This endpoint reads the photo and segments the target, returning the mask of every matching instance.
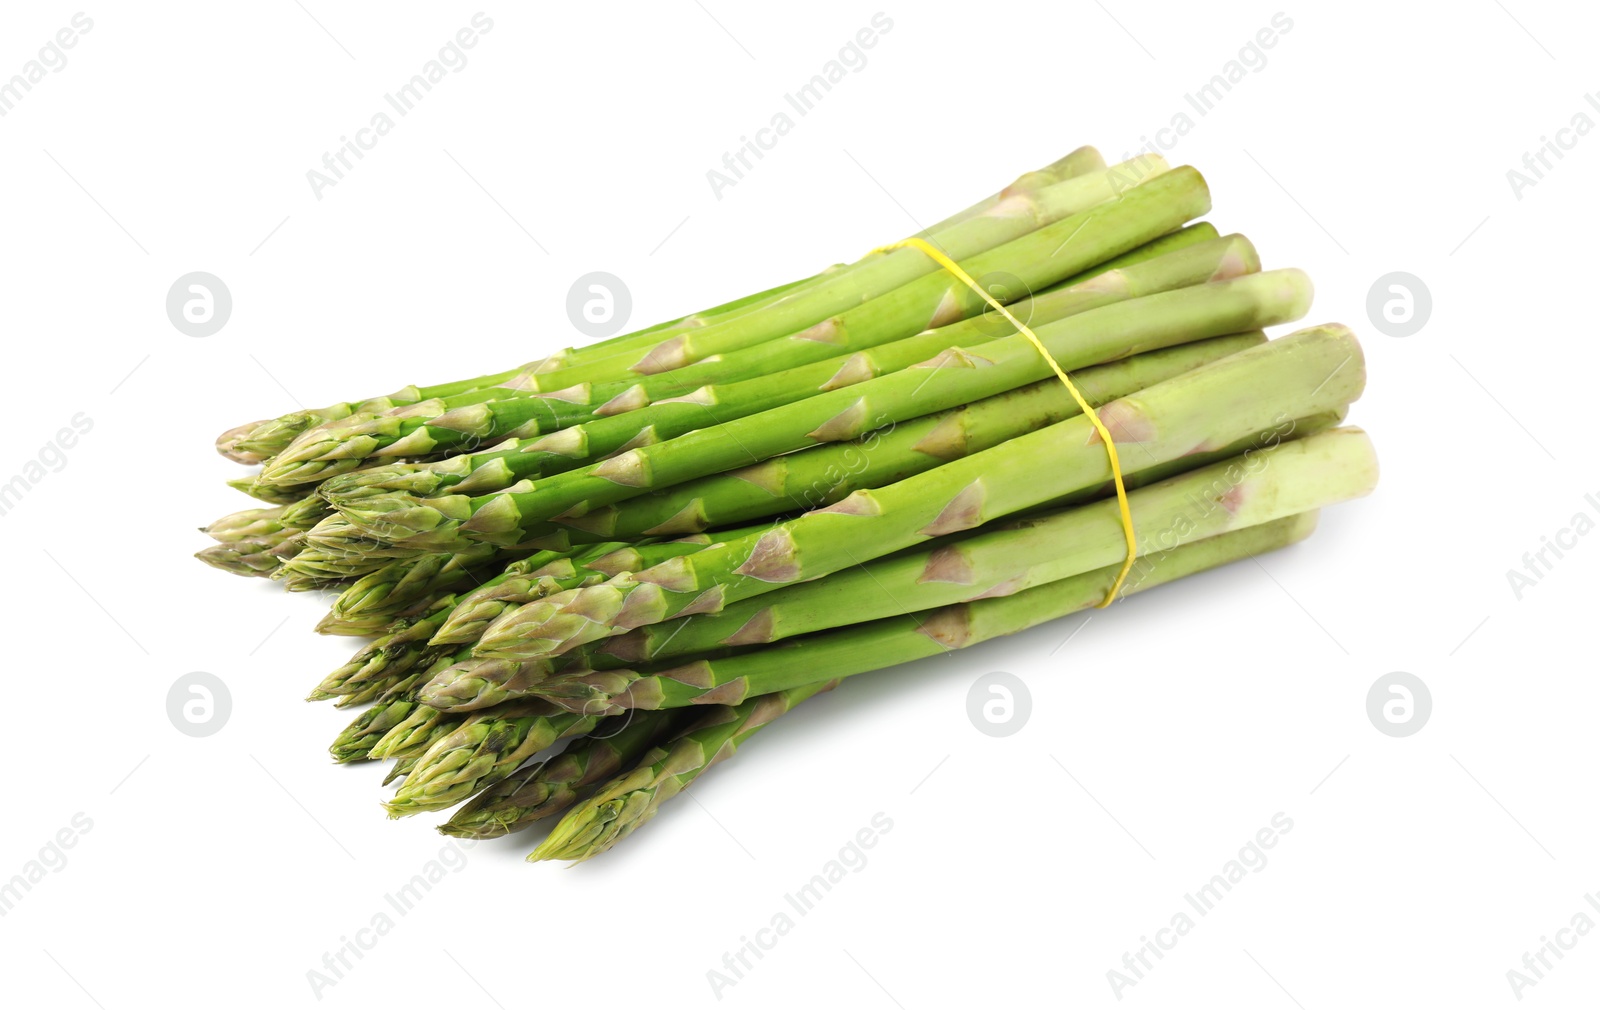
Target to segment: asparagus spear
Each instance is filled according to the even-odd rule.
[[[375,676],[354,687],[352,692],[334,697],[334,708],[351,708],[363,706],[383,700],[398,686],[405,685],[415,688],[415,684],[407,684],[410,674],[395,673]],[[434,665],[440,658],[450,658],[445,650],[430,650],[430,654],[419,664],[421,670],[437,669]]]
[[[649,749],[665,738],[680,719],[677,712],[630,712],[601,722],[592,733],[575,741],[556,757],[528,766],[482,792],[458,809],[438,830],[450,836],[479,839],[493,838],[523,829],[538,820],[567,810],[591,787],[612,778],[618,772],[637,763]]]
[[[386,805],[391,817],[448,808],[503,779],[529,758],[562,739],[591,732],[599,717],[563,712],[542,702],[520,702],[471,716],[432,743],[418,759],[393,798]]]
[[[1109,478],[1109,461],[1088,418],[1075,417],[880,489],[857,491],[837,504],[808,513],[766,531],[595,586],[546,598],[502,617],[484,633],[474,654],[519,660],[559,654],[573,647],[673,617],[717,612],[733,602],[839,570],[945,534],[972,528],[998,517],[1027,509]],[[1364,380],[1359,345],[1345,327],[1314,328],[1247,350],[1110,403],[1097,412],[1118,441],[1140,451],[1123,451],[1126,469],[1134,471],[1212,446],[1221,446],[1303,413],[1332,409],[1356,399]]]
[[[430,750],[435,743],[466,725],[472,713],[446,711],[420,702],[419,688],[451,663],[463,661],[468,654],[463,651],[451,656],[443,656],[435,660],[431,666],[415,679],[408,677],[384,696],[387,701],[403,701],[410,703],[397,719],[389,721],[385,732],[374,742],[369,742],[366,756],[376,759],[393,759],[412,762],[407,771]],[[513,705],[485,711],[484,715],[499,718],[521,717],[534,709]]]
[[[631,708],[661,709],[703,704],[738,704],[749,698],[804,685],[822,669],[841,678],[939,654],[1017,632],[1097,605],[1112,585],[1121,567],[1120,563],[1009,595],[979,600],[854,625],[788,640],[775,645],[632,677],[618,671],[608,682],[598,675],[557,685],[568,690],[567,696],[548,700],[585,712],[614,715]],[[1147,577],[1126,585],[1126,594],[1143,591],[1188,574],[1268,551],[1305,538],[1314,526],[1315,512],[1301,514],[1186,544],[1150,557]]]
[[[394,723],[369,750],[371,759],[395,759],[421,755],[437,740],[464,722],[464,714],[447,713],[421,703],[414,688],[407,691],[406,698],[414,703],[400,720]],[[444,659],[435,662],[442,664]]]
[[[320,495],[313,494],[296,499],[292,502],[267,508],[253,508],[226,515],[202,528],[203,532],[219,542],[225,543],[271,535],[285,530],[296,531],[308,529],[330,513],[329,505]]]
[[[391,684],[420,664],[427,665],[437,658],[438,649],[430,647],[429,640],[457,606],[458,596],[446,594],[429,603],[421,614],[411,618],[399,618],[386,627],[382,635],[356,652],[351,659],[327,675],[308,696],[308,701],[344,698],[368,691],[374,683]],[[503,574],[494,581],[510,576]]]
[[[852,440],[867,431],[990,396],[1050,377],[1050,366],[1023,334],[1016,334],[970,349],[953,349],[913,367],[654,444],[631,449],[602,462],[534,483],[530,488],[474,498],[447,496],[428,500],[441,518],[429,537],[434,543],[448,543],[454,535],[487,542],[516,543],[544,520],[571,515],[822,442]],[[1302,316],[1311,291],[1304,274],[1292,270],[1256,274],[1110,304],[1039,328],[1036,333],[1063,368],[1072,370],[1140,352],[1289,321]]]
[[[528,859],[532,861],[548,859],[585,860],[610,849],[655,815],[661,804],[684,790],[713,765],[733,755],[752,734],[803,701],[838,684],[837,679],[784,690],[735,705],[717,707],[691,729],[672,742],[652,749],[633,770],[603,786],[596,795],[566,814]]]
[[[953,346],[976,347],[1004,335],[985,317],[949,325],[869,349],[723,386],[708,386],[687,397],[655,403],[641,409],[595,420],[508,450],[385,475],[379,469],[349,480],[336,478],[324,484],[323,493],[354,526],[380,537],[426,543],[440,521],[438,509],[420,496],[477,495],[508,488],[526,477],[568,470],[635,445],[650,444],[853,385],[905,368]],[[1253,247],[1240,235],[1177,249],[1029,300],[1020,309],[1041,326],[1136,297],[1254,272],[1260,265]],[[453,525],[437,535],[450,538]]]
[[[297,503],[271,509],[251,510],[224,517],[203,530],[218,538],[219,542],[195,554],[196,558],[215,567],[245,576],[268,576],[282,581],[292,590],[320,588],[344,576],[319,568],[313,561],[323,551],[313,551],[299,567],[293,563],[306,552],[308,531],[302,528],[327,510],[315,511]],[[374,558],[381,554],[386,557],[409,556],[417,551],[406,552],[364,536],[362,540]],[[243,531],[253,528],[266,529],[277,527],[274,531],[252,536],[241,535]],[[252,517],[250,513],[276,513],[276,518]],[[363,571],[378,567],[380,563],[372,561]],[[355,549],[350,546],[345,548],[347,554]]]
[[[479,544],[474,548],[453,553],[435,553],[391,561],[382,568],[359,578],[340,593],[315,629],[324,634],[362,635],[377,634],[410,607],[481,583],[492,577],[494,565],[505,565],[511,557],[489,545]]]
[[[259,474],[246,477],[236,478],[225,481],[226,485],[261,501],[276,505],[286,505],[304,498],[304,489],[292,487],[280,487],[263,483],[259,479]]]
[[[521,367],[496,374],[429,387],[408,386],[391,394],[319,408],[297,410],[274,418],[239,426],[223,433],[216,441],[217,452],[240,463],[265,463],[307,432],[328,423],[402,407],[432,398],[514,379],[521,372]]]
[[[407,775],[438,741],[464,727],[475,713],[446,711],[420,702],[419,688],[451,661],[451,657],[441,657],[427,670],[415,677],[406,677],[385,693],[380,704],[389,714],[384,721],[384,729],[375,739],[369,734],[360,740],[365,747],[362,757],[374,759],[393,759],[397,761],[396,770],[384,782]],[[480,714],[495,719],[520,716],[534,710],[525,703],[488,710]],[[496,723],[486,725],[488,729],[505,728]],[[496,765],[500,772],[510,766]],[[463,653],[453,657],[459,662]]]
[[[376,538],[336,513],[323,519],[300,537],[292,553],[283,559],[282,566],[273,576],[289,590],[297,592],[320,588],[360,577],[382,569],[391,562],[416,558],[429,552],[421,548],[396,545]]]
[[[578,549],[571,556],[560,556],[538,566],[524,566],[465,594],[434,632],[430,644],[437,646],[471,644],[490,622],[509,609],[562,590],[568,583],[582,580],[591,572],[597,579],[649,566],[652,557],[670,557],[678,549],[693,549],[696,545],[666,547],[662,551],[634,550],[632,567],[619,567],[609,555],[628,545],[618,542],[603,542]]]
[[[389,567],[392,563],[413,561],[436,552],[427,547],[398,544],[376,538],[348,521],[345,517],[335,514],[324,519],[302,536],[292,552],[285,549],[278,551],[284,563],[274,576],[292,591],[313,589],[361,577]],[[537,546],[542,553],[546,550],[541,544]],[[548,557],[541,564],[554,560]],[[563,546],[556,554],[568,549]]]
[[[383,722],[387,728],[374,741],[369,731],[356,742],[366,748],[359,758],[377,760],[392,759],[397,763],[383,781],[385,785],[394,780],[408,775],[436,742],[454,733],[468,722],[471,713],[456,713],[444,712],[419,703],[416,694],[416,683],[427,680],[428,670],[414,681],[409,677],[385,696],[376,707],[384,710]],[[515,711],[522,712],[529,707],[529,702]],[[508,707],[498,712],[512,711]]]
[[[194,557],[212,567],[238,575],[250,577],[272,575],[280,566],[280,559],[273,553],[293,534],[285,530],[269,535],[236,539],[211,545],[195,553]]]
[[[246,448],[241,444],[250,437],[251,433],[269,423],[265,420],[258,420],[231,428],[221,433],[215,441],[215,448],[219,454],[235,462],[247,465],[254,465],[262,462],[271,454],[263,454],[251,448]]]
[[[308,503],[308,499],[316,497],[313,484],[294,486],[278,485],[262,480],[260,473],[249,476],[225,481],[226,485],[268,504],[296,507]],[[376,468],[382,461],[359,460],[347,472],[353,475]],[[325,504],[317,507],[324,509],[325,515]]]
[[[282,532],[286,527],[281,518],[289,506],[281,505],[268,508],[254,508],[233,513],[222,517],[200,530],[220,543],[231,543],[243,540],[252,540]]]
[[[488,708],[501,702],[538,695],[551,677],[566,672],[591,672],[591,668],[575,655],[524,660],[472,657],[470,644],[461,650],[464,656],[449,665],[437,668],[425,684],[418,686],[418,698],[439,711],[465,712]]]
[[[417,705],[413,689],[423,678],[420,674],[414,674],[396,684],[387,697],[360,713],[336,738],[329,749],[336,762],[345,763],[368,759],[373,746],[395,726],[404,720]]]
[[[943,236],[974,277],[1006,270],[1030,288],[1042,288],[1152,240],[1209,208],[1204,182],[1192,169],[1163,174],[1115,199],[1030,231],[1035,218],[983,217],[954,228],[990,232],[1004,224],[1013,234],[999,246]],[[560,400],[525,396],[464,406],[434,419],[394,414],[345,428],[327,428],[290,446],[263,469],[258,481],[268,486],[291,487],[337,475],[374,456],[425,455],[466,445],[469,450],[507,437],[522,438],[563,429],[582,417],[562,408]],[[832,357],[841,349],[867,348],[980,313],[987,304],[919,253],[902,248],[875,260],[896,283],[881,291],[866,284],[867,269],[825,280],[796,295],[797,304],[834,288],[835,319],[823,314],[816,326],[799,333],[802,324],[769,336],[796,333],[771,367]],[[732,321],[744,333],[760,320],[798,318],[813,321],[809,307],[779,312],[790,300]],[[732,345],[715,326],[674,339],[680,342],[710,340],[716,351],[696,352],[690,361],[757,343]],[[1102,175],[1071,180],[1050,189],[1087,189],[1098,201],[1110,196],[1112,184]],[[541,376],[593,371],[601,364]],[[909,251],[921,262],[898,258]],[[752,359],[757,367],[771,354]]]

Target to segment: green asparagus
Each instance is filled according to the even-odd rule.
[[[530,858],[584,860],[612,847],[773,718],[840,679],[979,643],[1303,539],[1320,509],[1368,492],[1377,480],[1372,444],[1360,429],[1339,427],[1366,383],[1361,349],[1346,328],[1328,324],[1269,341],[1263,331],[1304,314],[1312,287],[1299,270],[1263,271],[1254,246],[1196,219],[1211,209],[1205,179],[1149,153],[1115,166],[1083,147],[896,244],[692,315],[535,358],[507,370],[240,424],[216,439],[219,453],[260,470],[227,483],[264,503],[211,522],[203,563],[334,598],[318,631],[373,637],[315,685],[309,699],[363,707],[329,747],[335,762],[384,761],[393,818],[465,803],[439,830],[461,838],[495,838],[547,818],[559,822]]]

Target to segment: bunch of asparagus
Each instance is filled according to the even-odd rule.
[[[917,248],[894,248],[697,314],[490,374],[236,426],[217,440],[222,455],[261,468],[233,485],[271,504],[215,521],[200,559],[235,574],[273,577],[292,590],[339,589],[320,632],[374,637],[310,695],[364,708],[331,746],[336,761],[393,760],[392,816],[459,807],[440,830],[464,837],[494,837],[561,815],[531,859],[584,860],[611,847],[765,724],[841,679],[1010,634],[1180,577],[1292,544],[1311,533],[1319,508],[1370,492],[1377,468],[1366,434],[1340,424],[1365,383],[1360,346],[1343,326],[1321,325],[1269,341],[1261,330],[1304,316],[1311,282],[1297,270],[1264,271],[1250,241],[1195,221],[1211,209],[1203,177],[1150,155],[1110,167],[1084,147],[919,234],[960,265],[1010,316]],[[1116,445],[1138,545],[1132,571],[1107,445],[1015,318],[1069,375]]]

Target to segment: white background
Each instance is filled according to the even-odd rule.
[[[574,870],[522,863],[527,837],[482,844],[320,999],[328,1006],[714,1005],[711,970],[880,811],[894,829],[721,1000],[731,1007],[1116,1005],[1106,974],[1279,811],[1295,825],[1254,873],[1121,1000],[1128,1006],[1512,1006],[1507,970],[1572,919],[1599,884],[1593,614],[1600,536],[1587,537],[1518,601],[1505,573],[1584,510],[1595,518],[1593,258],[1600,136],[1588,135],[1519,201],[1505,173],[1588,105],[1598,24],[1575,5],[1543,2],[1244,4],[739,5],[727,0],[485,7],[494,29],[344,180],[315,199],[305,174],[467,24],[477,5],[286,2],[98,7],[70,57],[0,120],[0,326],[5,348],[5,480],[80,411],[94,428],[1,522],[7,650],[0,880],[20,871],[80,811],[94,826],[0,921],[0,982],[8,1006],[301,1006],[318,1002],[307,976],[442,847],[429,818],[387,822],[374,767],[332,768],[323,748],[350,715],[299,700],[354,644],[311,634],[320,603],[201,567],[199,524],[250,503],[221,483],[243,472],[210,451],[216,431],[257,416],[507,367],[575,339],[563,308],[568,285],[590,269],[625,278],[640,326],[796,277],[913,231],[1084,142],[1118,159],[1185,110],[1196,122],[1168,156],[1207,173],[1221,230],[1247,232],[1271,266],[1303,266],[1320,286],[1309,322],[1346,321],[1364,336],[1371,381],[1351,420],[1371,430],[1386,469],[1377,495],[1330,511],[1307,545],[998,643],[850,682],[772,727],[613,853]],[[720,201],[704,175],[881,10],[894,21],[868,58]],[[235,298],[231,321],[205,340],[177,333],[162,308],[171,282],[193,269],[221,276]],[[1432,689],[1432,721],[1405,740],[1380,735],[1364,714],[1368,686],[1395,669],[1417,673]],[[1020,674],[1032,689],[1032,721],[1007,740],[980,735],[965,716],[970,684],[995,669]],[[1367,288],[1394,269],[1423,278],[1435,311],[1417,336],[1385,338],[1366,319]],[[167,688],[195,669],[225,680],[234,710],[220,734],[193,740],[167,721]],[[0,79],[19,71],[79,8],[45,1],[0,13]],[[1600,937],[1588,936],[1522,997],[1527,1006],[1573,1007],[1600,987]],[[1207,117],[1183,102],[1282,9],[1294,27]]]

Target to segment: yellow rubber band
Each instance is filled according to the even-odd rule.
[[[1116,578],[1099,608],[1106,608],[1114,601],[1137,557],[1137,544],[1134,525],[1118,454],[1111,434],[1098,415],[1034,332],[984,289],[954,260],[921,238],[911,237],[872,251],[881,252],[906,247],[920,250],[970,288],[1029,340],[1072,396],[1103,441],[1111,468],[1127,550],[1126,557]]]

